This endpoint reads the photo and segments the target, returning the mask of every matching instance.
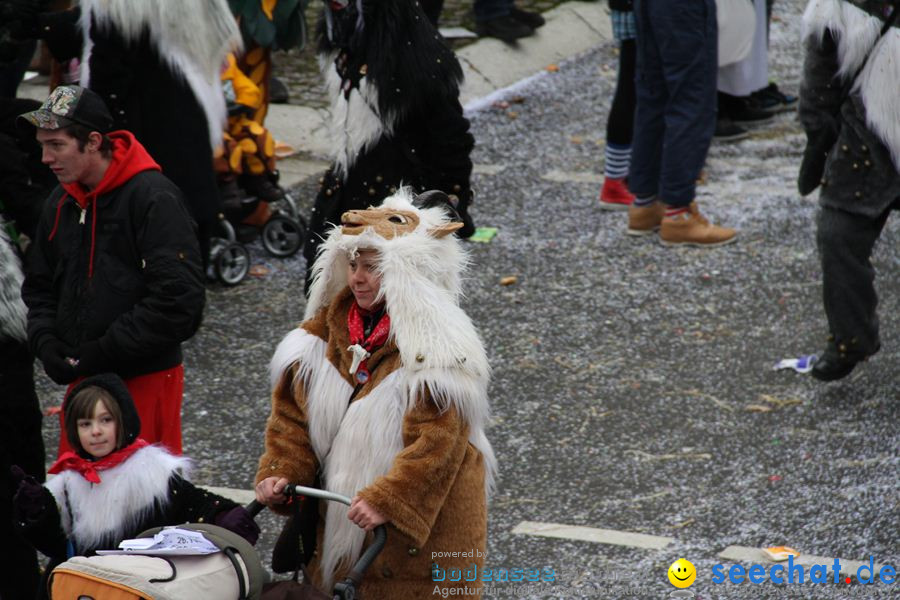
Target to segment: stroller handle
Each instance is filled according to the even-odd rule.
[[[336,584],[335,590],[341,598],[352,598],[356,587],[361,583],[364,572],[368,569],[385,546],[387,535],[385,525],[379,525],[373,531],[374,539],[362,554],[350,571],[344,581]],[[287,496],[304,496],[337,502],[350,506],[352,501],[349,497],[329,491],[292,484],[287,484],[282,493]],[[264,509],[265,505],[253,499],[245,508],[254,517]]]
[[[356,587],[361,583],[364,574],[384,547],[387,535],[385,525],[378,525],[373,532],[374,538],[372,542],[363,553],[352,568],[343,582],[335,584],[335,590],[340,597],[352,598]],[[352,501],[349,497],[329,491],[297,485],[288,484],[282,492],[286,495],[312,497],[341,503],[350,506]]]

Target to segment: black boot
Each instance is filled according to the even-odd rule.
[[[517,39],[530,36],[534,34],[533,28],[518,20],[509,15],[476,22],[476,31],[480,37],[493,37],[510,44],[514,43]]]
[[[880,349],[880,344],[870,353],[854,351],[845,344],[837,342],[832,339],[821,356],[814,364],[810,374],[820,381],[833,381],[841,379],[850,374],[858,363],[865,360]]]
[[[544,25],[546,22],[544,18],[540,13],[523,10],[513,6],[510,10],[509,16],[534,29],[536,29]]]

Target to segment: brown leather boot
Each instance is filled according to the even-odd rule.
[[[661,222],[660,233],[660,239],[661,243],[668,246],[685,245],[700,247],[714,247],[724,245],[735,241],[737,234],[737,230],[710,224],[700,213],[695,201],[689,205],[689,212],[680,214],[673,217],[664,217]]]
[[[665,207],[660,201],[655,201],[647,206],[638,206],[632,205],[628,207],[628,227],[626,233],[632,236],[644,236],[652,234],[660,229],[661,223],[665,214]]]

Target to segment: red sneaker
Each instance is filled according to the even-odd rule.
[[[601,209],[606,210],[614,210],[618,211],[627,210],[634,200],[634,195],[628,191],[624,178],[615,179],[606,177],[604,181],[600,194],[599,200]]]

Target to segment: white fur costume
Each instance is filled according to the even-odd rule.
[[[45,484],[56,500],[63,529],[72,540],[77,548],[96,548],[112,540],[119,540],[136,534],[135,528],[157,510],[165,510],[169,503],[169,479],[175,474],[187,477],[191,462],[184,457],[174,456],[164,449],[156,446],[148,446],[137,451],[121,464],[107,470],[100,471],[101,484],[95,485],[85,479],[80,473],[70,470],[65,470]]]
[[[269,366],[272,385],[276,390],[285,373],[297,364],[293,387],[304,392],[310,442],[327,489],[352,497],[390,472],[404,447],[405,420],[427,392],[441,413],[453,412],[468,426],[468,444],[476,450],[484,467],[484,479],[477,486],[489,495],[497,464],[484,430],[490,420],[487,393],[490,369],[481,339],[470,319],[459,307],[461,275],[467,260],[455,235],[435,237],[428,232],[449,222],[442,208],[417,208],[409,191],[405,189],[385,200],[381,208],[415,213],[420,221],[415,230],[386,240],[370,227],[358,235],[349,235],[335,227],[320,248],[305,317],[310,320],[327,312],[346,290],[347,258],[366,248],[377,251],[377,269],[381,276],[380,295],[390,319],[389,344],[394,343],[400,358],[398,366],[381,379],[374,388],[347,405],[354,388],[329,358],[327,341],[301,327],[288,334],[279,345]],[[364,532],[347,519],[347,507],[329,503],[319,564],[327,588],[343,561],[356,559],[364,541]],[[268,474],[267,459],[276,464],[276,458],[262,458],[258,479]],[[429,534],[416,544],[432,543]],[[334,326],[346,327],[345,321]]]
[[[235,20],[232,16],[226,0],[80,0],[82,36],[85,41],[81,62],[81,86],[90,87],[90,60],[92,45],[90,34],[91,20],[95,19],[99,27],[114,27],[126,40],[139,40],[145,28],[159,50],[160,56],[166,61],[173,71],[185,79],[206,114],[212,148],[220,144],[227,113],[220,78],[224,57],[230,52],[241,48],[241,37]]]

